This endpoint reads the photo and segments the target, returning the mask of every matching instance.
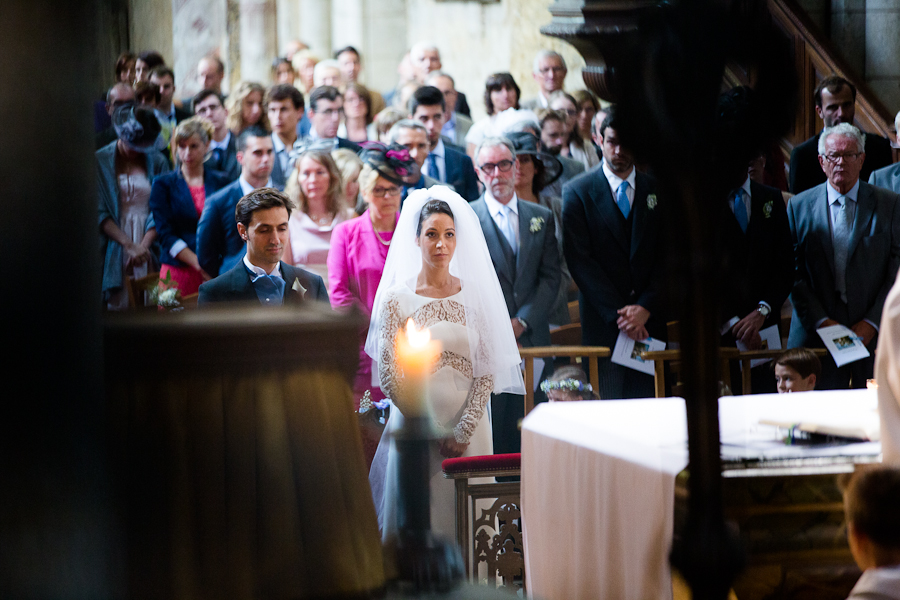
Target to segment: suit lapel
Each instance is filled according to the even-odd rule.
[[[523,266],[528,264],[534,249],[532,242],[533,235],[530,230],[532,214],[532,208],[527,201],[517,199],[518,217],[518,225],[519,247],[516,257],[516,270],[517,274],[522,271]]]
[[[258,297],[251,281],[249,273],[242,260],[231,270],[231,288],[236,297],[249,300],[251,298],[258,301]]]
[[[306,293],[310,285],[308,281],[301,280],[300,273],[295,269],[282,261],[280,265],[282,275],[285,281],[285,287],[283,295],[283,303],[286,305],[300,304],[304,302]],[[294,290],[295,280],[300,285],[307,289],[306,291],[302,290]]]
[[[609,184],[601,169],[594,177],[591,196],[596,199],[596,206],[602,218],[615,239],[625,251],[630,251],[622,225],[622,214],[615,202],[610,189]]]
[[[635,188],[634,201],[632,205],[633,220],[632,224],[631,247],[630,258],[634,258],[641,243],[648,224],[649,213],[650,211],[647,205],[647,199],[648,191],[645,183],[642,178],[636,176],[635,183]]]
[[[857,198],[856,212],[848,246],[848,259],[852,256],[862,237],[864,237],[869,229],[875,206],[875,200],[869,186],[863,182],[860,182]]]
[[[515,282],[514,274],[511,269],[511,261],[508,259],[511,254],[511,250],[505,240],[500,240],[501,235],[488,209],[486,204],[483,199],[473,207],[478,214],[489,250],[489,251],[499,270],[498,274],[505,276],[507,280],[511,283]]]
[[[820,186],[813,209],[813,226],[815,230],[815,238],[820,240],[829,266],[830,272],[834,275],[834,251],[827,193],[827,184]]]

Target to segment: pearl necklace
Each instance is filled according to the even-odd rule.
[[[373,232],[375,233],[376,237],[381,244],[385,246],[390,246],[392,240],[385,241],[381,236],[375,227],[374,221],[372,218],[370,212],[370,221],[373,227]]]

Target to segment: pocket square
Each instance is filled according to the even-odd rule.
[[[295,278],[295,280],[292,286],[292,290],[299,292],[301,296],[301,298],[305,298],[305,296],[307,289],[299,282],[299,278]]]

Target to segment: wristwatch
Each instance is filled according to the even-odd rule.
[[[526,321],[519,317],[516,317],[516,319],[523,328],[523,330],[528,330],[529,327]]]
[[[771,311],[770,307],[764,304],[760,303],[756,309],[764,318],[768,317]]]

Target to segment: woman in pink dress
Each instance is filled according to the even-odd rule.
[[[364,165],[359,178],[361,192],[369,206],[361,216],[342,223],[335,228],[331,240],[331,248],[327,258],[330,300],[335,310],[346,310],[354,306],[370,318],[375,297],[398,218],[401,202],[402,186],[411,184],[419,180],[419,169],[405,148],[398,146],[387,147],[378,143],[367,143],[361,155]],[[368,328],[368,322],[360,331],[360,363],[354,387],[354,393],[357,406],[366,391],[370,391],[374,400],[382,400],[384,396],[372,379],[372,362],[364,349]]]
[[[335,226],[355,216],[352,208],[347,207],[343,194],[344,187],[340,171],[328,151],[323,149],[310,149],[301,152],[288,179],[285,192],[299,209],[291,212],[289,223],[290,237],[284,256],[286,261],[295,266],[300,266],[320,276],[329,285],[327,260]]]

